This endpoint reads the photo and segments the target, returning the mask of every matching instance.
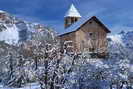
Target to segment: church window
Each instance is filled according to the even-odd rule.
[[[94,32],[88,32],[86,36],[88,40],[95,40],[96,38],[96,33]]]
[[[91,35],[90,36],[92,40],[96,40],[96,33],[94,32],[89,34]]]
[[[91,24],[92,24],[92,21],[88,22]]]
[[[89,36],[92,37],[93,35],[92,31],[91,33],[90,31]]]
[[[77,17],[76,19],[75,17],[75,22],[78,21]]]

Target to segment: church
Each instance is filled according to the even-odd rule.
[[[112,32],[95,16],[91,17],[82,17],[78,11],[73,4],[72,4],[67,12],[64,17],[64,32],[59,35],[59,36],[61,43],[62,47],[66,49],[71,52],[81,53],[85,51],[92,53],[95,53],[101,56],[105,56],[107,53],[107,44],[108,46],[107,38],[107,34]]]

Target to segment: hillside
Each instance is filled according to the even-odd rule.
[[[35,34],[39,32],[41,32],[41,35],[43,32],[44,37],[48,38],[47,37],[47,35],[50,34],[51,36],[55,34],[55,32],[51,29],[50,28],[38,23],[34,23],[22,20],[20,19],[22,18],[18,18],[4,11],[0,11],[0,41],[5,41],[7,43],[11,44],[15,44],[19,42],[22,42],[32,39],[34,33]]]
[[[108,36],[108,39],[113,42],[116,43],[123,45],[129,48],[133,49],[133,31],[129,31],[125,32],[123,31],[119,33],[114,35]]]

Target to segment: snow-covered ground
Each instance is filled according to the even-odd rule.
[[[0,89],[41,89],[38,83],[30,83],[32,84],[27,84],[25,87],[21,88],[16,88],[4,87],[4,86],[0,84]]]

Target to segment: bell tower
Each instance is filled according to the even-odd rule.
[[[70,26],[74,23],[78,21],[81,17],[80,13],[78,11],[73,4],[72,4],[67,12],[64,17],[64,27],[66,28]]]

